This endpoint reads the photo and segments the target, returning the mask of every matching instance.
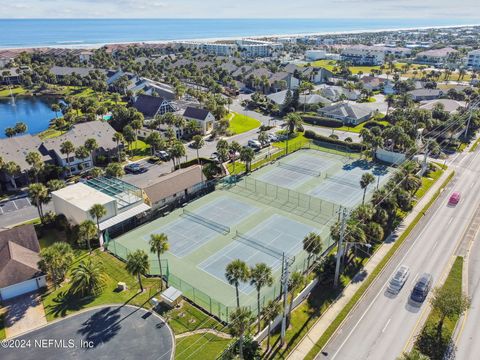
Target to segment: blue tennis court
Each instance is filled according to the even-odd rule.
[[[167,225],[147,234],[143,237],[144,241],[149,241],[151,234],[165,233],[168,237],[170,245],[170,253],[180,258],[187,255],[218,236],[226,234],[224,229],[242,222],[245,218],[255,213],[259,209],[245,202],[229,197],[220,197],[214,201],[199,208],[194,210],[189,210],[193,215],[184,214],[178,219]],[[194,216],[198,216],[206,220],[202,220]],[[220,228],[216,223],[224,225]]]
[[[251,230],[244,234],[237,234],[233,242],[208,258],[198,265],[199,268],[220,280],[226,283],[225,274],[225,268],[233,259],[240,259],[246,262],[250,267],[262,262],[270,266],[274,272],[281,269],[282,254],[284,251],[287,256],[295,256],[302,250],[304,237],[310,232],[314,232],[319,233],[319,229],[311,226],[306,225],[283,216],[276,214],[270,217]],[[242,283],[239,288],[242,292],[247,294],[253,291],[255,288],[247,283]]]
[[[256,178],[262,181],[291,189],[296,189],[308,181],[315,177],[324,176],[327,170],[338,165],[338,161],[331,158],[323,158],[316,156],[310,155],[306,152],[287,160],[282,160],[276,163],[276,166],[271,168],[271,170]]]

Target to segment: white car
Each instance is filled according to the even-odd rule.
[[[387,291],[393,294],[397,294],[400,292],[408,278],[410,273],[409,267],[404,265],[402,265],[391,279],[387,288]]]
[[[261,149],[262,147],[261,143],[257,140],[249,140],[248,143],[248,147],[255,149]]]

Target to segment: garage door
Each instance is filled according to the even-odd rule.
[[[7,287],[1,289],[0,292],[2,300],[6,300],[26,293],[29,292],[34,291],[38,288],[36,279],[33,279],[20,283]]]

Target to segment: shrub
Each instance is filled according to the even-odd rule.
[[[345,124],[340,120],[323,117],[315,115],[306,114],[302,114],[304,115],[301,115],[303,121],[309,124],[337,128],[341,127]]]
[[[334,134],[330,134],[332,135],[329,135],[329,138],[337,140],[339,139],[338,135]]]
[[[311,130],[306,130],[304,134],[305,137],[312,140],[326,143],[331,144],[343,146],[350,150],[351,151],[356,152],[360,152],[364,150],[364,146],[362,144],[358,143],[351,143],[343,141],[338,139],[334,139],[327,136],[325,136],[318,134]]]
[[[386,126],[383,124],[374,120],[372,120],[365,122],[364,127],[364,128],[371,129],[373,127],[377,126],[381,128],[382,129],[384,129]]]

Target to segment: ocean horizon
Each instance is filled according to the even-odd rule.
[[[459,19],[308,19],[0,19],[0,48],[53,47],[85,47],[115,43],[149,42],[196,39],[229,38],[236,37],[283,35],[295,34],[338,33],[360,31],[371,31],[469,25],[479,23],[478,21]]]

